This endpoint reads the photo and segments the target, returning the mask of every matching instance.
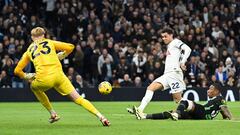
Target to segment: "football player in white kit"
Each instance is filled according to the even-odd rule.
[[[185,63],[187,60],[191,52],[191,49],[184,43],[180,40],[176,38],[174,38],[174,31],[170,28],[164,28],[161,32],[161,37],[163,41],[167,46],[167,50],[165,64],[165,70],[163,75],[157,78],[148,86],[144,97],[143,98],[139,107],[134,106],[134,110],[136,111],[143,112],[145,108],[151,100],[155,91],[158,90],[165,90],[169,88],[171,89],[170,92],[172,95],[175,102],[178,103],[182,98],[182,93],[186,88],[183,78],[184,78],[183,73],[186,69]],[[132,108],[127,108],[128,112],[130,113],[134,113]]]

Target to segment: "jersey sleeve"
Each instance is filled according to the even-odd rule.
[[[176,41],[174,45],[176,46],[174,47],[181,49],[182,45],[184,45],[184,43],[180,40],[176,39],[178,40],[174,40]]]
[[[67,55],[71,53],[73,51],[74,47],[74,45],[69,43],[62,42],[58,41],[53,41],[52,39],[51,43],[52,42],[54,46],[57,51],[65,51]]]
[[[21,78],[25,77],[24,76],[24,74],[23,70],[25,67],[30,61],[30,59],[27,53],[28,52],[25,52],[20,60],[17,65],[15,69],[14,70],[14,74],[20,77]]]
[[[185,44],[184,43],[179,46],[181,50],[184,50],[184,52],[181,60],[180,63],[184,63],[185,64],[187,60],[191,53],[191,48]]]

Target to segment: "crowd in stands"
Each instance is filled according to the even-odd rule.
[[[240,87],[240,2],[237,0],[88,0],[84,1],[74,0],[1,0],[0,6],[0,87],[7,88],[19,88],[26,87],[28,83],[13,75],[14,67],[28,47],[31,42],[30,32],[33,27],[40,26],[45,27],[48,31],[46,37],[51,39],[69,42],[75,45],[74,52],[62,61],[64,71],[77,89],[84,87],[96,87],[101,81],[106,80],[110,82],[116,87],[146,87],[156,78],[163,75],[166,52],[166,47],[161,40],[160,33],[161,29],[165,27],[170,27],[175,30],[176,36],[187,44],[193,50],[187,64],[187,70],[185,73],[185,81],[188,87],[206,87],[212,82],[220,82],[226,86],[231,86]],[[25,68],[26,72],[34,72],[33,66],[30,64]]]

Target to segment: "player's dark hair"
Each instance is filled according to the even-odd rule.
[[[164,28],[163,28],[160,33],[164,33],[173,34],[174,36],[174,30],[168,27]]]
[[[166,27],[162,29],[160,33],[162,34],[163,33],[172,34],[174,38],[176,35],[175,36],[175,31],[172,29],[168,27]]]
[[[215,88],[216,89],[219,91],[220,94],[222,91],[222,85],[219,83],[214,83],[212,84]]]

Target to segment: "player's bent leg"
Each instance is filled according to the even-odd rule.
[[[37,98],[46,109],[50,112],[52,109],[53,111],[52,105],[51,105],[49,100],[47,96],[43,91],[39,90],[32,90],[32,91]]]
[[[180,92],[174,93],[172,93],[173,100],[177,103],[179,103],[180,102],[182,98],[182,94],[183,92],[181,90]]]
[[[186,110],[188,112],[193,110],[194,109],[194,105],[193,101],[187,100],[181,100],[177,108],[176,112],[171,113],[173,121],[174,120],[179,120],[177,119],[183,117],[183,115],[185,112]]]
[[[157,82],[152,82],[147,88],[145,95],[142,100],[140,106],[138,108],[139,110],[143,112],[143,111],[148,104],[151,100],[155,91],[161,89],[163,89],[163,85],[161,83]]]
[[[95,115],[97,115],[98,112],[99,114],[99,112],[90,102],[79,95],[79,93],[77,93],[74,89],[69,95],[70,98],[77,104],[82,106],[90,112],[94,114]]]
[[[171,112],[167,111],[165,111],[160,113],[148,114],[146,115],[146,119],[168,119],[172,117],[171,114]]]
[[[49,122],[52,123],[53,123],[59,120],[60,118],[54,110],[51,104],[50,103],[50,102],[47,96],[43,91],[39,90],[32,90],[34,94],[40,102],[49,112],[51,116],[50,115]]]
[[[68,96],[77,104],[82,106],[87,110],[99,118],[103,125],[104,126],[110,126],[110,122],[92,105],[94,104],[92,104],[87,100],[83,98],[78,94],[76,90],[73,90]]]

